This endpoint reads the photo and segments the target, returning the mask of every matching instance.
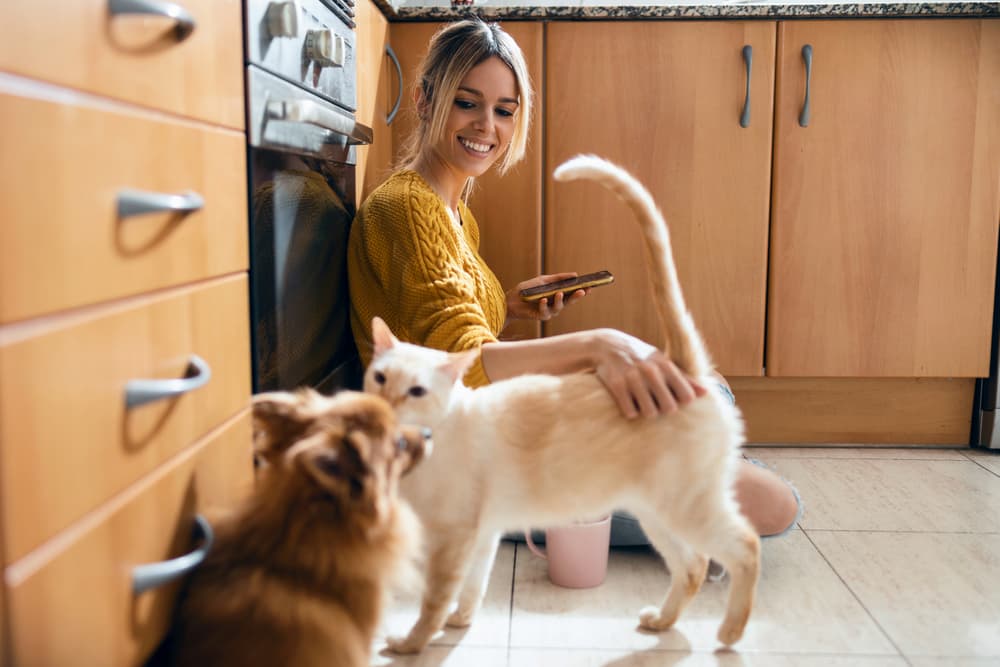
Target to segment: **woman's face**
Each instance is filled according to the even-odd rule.
[[[510,143],[514,128],[514,115],[518,108],[516,78],[510,68],[497,57],[491,57],[471,69],[462,81],[452,101],[442,136],[434,148],[439,157],[446,161],[460,178],[477,177],[486,172],[504,152]]]

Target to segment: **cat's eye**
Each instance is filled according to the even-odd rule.
[[[412,397],[418,398],[423,396],[428,392],[425,388],[421,386],[414,386],[409,389],[408,394]]]
[[[380,385],[384,385],[386,381],[386,377],[381,371],[377,371],[373,374],[373,378],[376,383]]]

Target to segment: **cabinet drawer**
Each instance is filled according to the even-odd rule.
[[[166,633],[179,586],[177,581],[133,597],[130,577],[134,566],[174,558],[192,549],[193,514],[234,504],[252,484],[251,425],[249,410],[109,502],[41,550],[6,569],[14,665],[100,665],[109,667],[141,664]]]
[[[248,266],[245,140],[240,132],[212,128],[98,102],[10,76],[0,76],[0,180],[17,185],[7,188],[0,207],[0,324],[78,306],[244,269]],[[118,194],[124,189],[173,194],[193,191],[205,200],[201,209],[187,214],[154,213],[118,218]]]
[[[195,21],[195,28],[186,38],[178,39],[174,20],[150,15],[111,16],[109,0],[6,0],[0,4],[0,25],[4,25],[4,39],[0,41],[0,69],[66,86],[243,130],[244,126],[242,29],[241,1],[237,0],[170,0],[184,8]]]
[[[7,564],[15,561],[246,406],[251,393],[247,282],[245,273],[194,287],[181,288],[159,295],[126,300],[112,307],[0,328],[0,462],[3,521]],[[124,396],[127,382],[137,379],[179,379],[187,374],[192,353],[202,358],[211,369],[211,378],[204,386],[175,397],[127,409]]]

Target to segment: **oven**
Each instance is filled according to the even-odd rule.
[[[361,369],[350,329],[346,263],[348,234],[355,210],[355,145],[371,143],[372,130],[355,122],[356,88],[353,0],[245,0],[247,68],[246,72],[250,231],[250,285],[254,391],[286,390],[308,385],[326,393],[360,386]]]

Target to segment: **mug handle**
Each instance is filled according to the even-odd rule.
[[[524,532],[526,544],[530,551],[535,554],[535,555],[547,560],[547,556],[546,552],[537,547],[532,540],[531,529],[525,529]]]

